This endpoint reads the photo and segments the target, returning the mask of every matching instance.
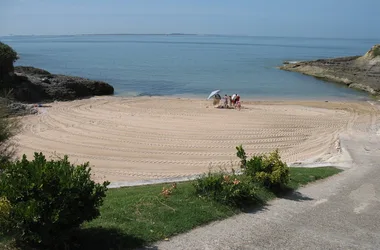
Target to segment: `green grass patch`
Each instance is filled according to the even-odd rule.
[[[73,242],[78,245],[78,249],[127,249],[134,248],[173,236],[187,231],[210,222],[223,219],[242,212],[241,210],[224,205],[196,195],[194,187],[191,182],[185,182],[183,183],[178,183],[177,188],[173,190],[172,194],[165,198],[161,193],[163,187],[169,187],[169,184],[162,184],[114,189],[109,190],[103,206],[101,208],[101,216],[98,218],[86,224],[74,234]],[[291,180],[288,188],[295,189],[306,184],[341,172],[341,170],[331,167],[323,167],[321,168],[291,168],[290,171]],[[276,197],[276,195],[267,189],[263,188],[258,191],[258,196],[264,203]],[[3,241],[0,246],[6,249],[17,249],[15,248],[5,248],[6,241]]]
[[[195,196],[194,192],[194,188],[191,182],[185,182],[179,183],[171,195],[166,198],[160,194],[164,186],[170,186],[163,184],[122,188],[109,190],[103,206],[101,209],[101,217],[85,225],[85,228],[90,231],[94,229],[106,232],[108,230],[118,230],[116,241],[121,244],[116,247],[134,247],[146,243],[157,241],[173,235],[187,231],[195,227],[209,222],[226,218],[239,212],[225,205]],[[99,234],[99,242],[92,242],[93,246],[88,247],[96,247],[103,243],[107,245],[115,243],[113,237],[101,237]],[[123,235],[129,235],[124,238]]]
[[[288,185],[290,189],[296,189],[308,183],[323,179],[328,177],[339,173],[343,171],[334,167],[323,167],[309,168],[305,168],[291,167],[290,170],[290,181]]]

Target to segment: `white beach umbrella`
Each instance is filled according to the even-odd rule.
[[[207,99],[209,99],[220,92],[220,90],[214,90],[216,91],[212,91],[208,97]]]

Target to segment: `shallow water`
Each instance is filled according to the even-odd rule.
[[[294,61],[364,54],[377,40],[322,39],[302,38],[215,36],[183,35],[175,36],[157,35],[83,35],[79,36],[25,36],[1,37],[0,40],[12,46],[21,55],[16,65],[30,65],[48,70],[53,73],[73,75],[106,81],[115,86],[115,95],[153,95],[197,97],[207,97],[212,90],[219,89],[228,94],[239,93],[243,98],[294,99],[329,99],[334,98],[365,99],[369,96],[366,93],[350,89],[342,85],[329,83],[296,73],[282,71],[277,69],[285,60]]]

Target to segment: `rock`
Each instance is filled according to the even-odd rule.
[[[12,115],[20,116],[25,115],[35,114],[38,113],[38,110],[31,105],[15,102],[11,102],[11,103],[7,105]]]
[[[0,97],[0,103],[3,105],[7,106],[9,114],[13,116],[20,116],[34,114],[38,113],[38,111],[33,105],[29,104],[25,104],[17,102],[15,102],[6,98]]]
[[[42,78],[42,82],[46,83],[50,83],[50,80],[47,78]]]
[[[346,84],[347,86],[363,90],[375,95],[380,95],[380,44],[374,46],[363,56],[354,56],[331,59],[322,59],[311,61],[298,62],[295,64],[288,63],[280,67],[280,69],[284,70],[297,72],[316,77],[324,80]]]
[[[380,56],[380,44],[376,44],[378,45],[374,45],[363,57],[370,59],[373,59],[379,56]]]
[[[15,73],[13,77],[12,85],[14,97],[18,101],[31,103],[42,102],[48,102],[56,100],[61,101],[65,101],[94,96],[99,95],[112,95],[114,92],[114,88],[105,82],[87,79],[79,77],[60,75],[52,74],[48,71],[32,67],[25,67],[19,66],[14,68]]]

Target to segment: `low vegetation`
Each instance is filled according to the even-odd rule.
[[[42,153],[36,154],[31,162],[25,156],[19,161],[3,163],[3,169],[0,175],[0,229],[3,234],[12,236],[19,243],[35,246],[53,248],[57,246],[63,246],[71,232],[79,227],[83,222],[92,220],[100,215],[99,208],[102,204],[106,193],[108,182],[97,184],[91,180],[89,164],[75,166],[69,163],[67,156],[62,159],[47,161]]]
[[[380,45],[376,47],[375,48],[373,52],[374,57],[379,56],[380,56]]]
[[[0,144],[4,149],[0,154],[3,161],[0,165],[0,248],[13,250],[18,249],[128,249],[138,247],[182,233],[204,224],[232,216],[258,205],[263,205],[270,200],[308,183],[341,172],[335,168],[289,168],[281,159],[278,151],[265,155],[257,155],[248,160],[242,146],[237,147],[237,155],[241,161],[241,169],[237,172],[228,173],[224,172],[206,174],[194,181],[181,183],[163,184],[107,190],[108,182],[97,184],[91,180],[91,170],[88,164],[73,166],[66,158],[48,161],[42,153],[34,154],[34,159],[30,161],[24,156],[21,160],[13,161],[6,145],[15,132],[11,119],[4,115],[0,120],[1,131]]]
[[[246,176],[250,177],[252,181],[257,182],[267,188],[274,190],[280,191],[285,188],[289,181],[289,168],[286,163],[282,161],[278,149],[267,155],[256,155],[247,161],[246,153],[241,145],[235,149],[237,149],[237,155],[241,161],[241,168]]]
[[[3,164],[14,156],[15,152],[15,148],[13,143],[12,143],[11,139],[17,132],[19,128],[19,120],[16,118],[10,118],[9,110],[7,106],[7,98],[0,98],[0,171]]]
[[[194,185],[197,194],[221,203],[238,207],[243,207],[262,202],[259,193],[264,189],[266,189],[274,194],[278,194],[285,191],[288,187],[287,185],[290,179],[290,169],[285,162],[282,161],[278,151],[277,150],[267,155],[254,155],[251,159],[247,159],[246,153],[241,145],[235,149],[237,149],[237,155],[241,161],[240,165],[241,171],[239,175],[237,175],[234,170],[231,174],[221,172],[217,173],[209,173],[197,179]]]
[[[216,220],[220,220],[245,211],[251,211],[254,206],[242,207],[223,203],[208,197],[197,194],[194,186],[198,181],[176,183],[176,188],[172,189],[171,194],[167,195],[163,191],[170,189],[173,184],[162,184],[112,189],[108,191],[103,205],[100,209],[101,213],[100,217],[84,225],[84,232],[78,234],[76,240],[85,249],[124,249],[137,247],[170,237],[190,230],[196,227]],[[330,167],[326,168],[290,168],[290,174],[289,187],[299,187],[313,181],[339,173],[339,169]],[[256,187],[254,200],[259,207],[268,201],[279,196],[286,198],[286,194],[277,194],[266,188]],[[85,238],[95,232],[96,236],[90,239]]]
[[[89,179],[90,173],[87,165],[73,167],[66,158],[56,161],[46,161],[42,154],[36,154],[34,161],[29,162],[25,159],[7,165],[6,171],[1,174],[0,213],[1,230],[20,241],[0,239],[0,248],[11,249],[18,249],[19,242],[34,246],[48,245],[50,250],[57,246],[65,246],[69,249],[130,249],[164,239],[216,220],[220,220],[245,211],[279,196],[286,198],[286,193],[262,184],[261,177],[257,178],[251,171],[250,175],[233,173],[210,173],[194,181],[180,183],[162,184],[113,189],[106,191],[108,183],[95,184]],[[316,180],[341,172],[337,168],[329,167],[327,168],[289,168],[287,183],[282,190],[289,191]]]

